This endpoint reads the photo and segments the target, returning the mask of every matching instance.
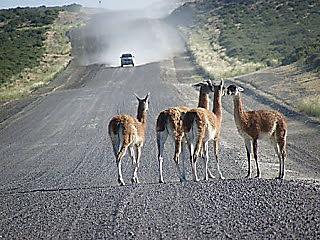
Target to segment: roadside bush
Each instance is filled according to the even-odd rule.
[[[0,40],[1,44],[0,49],[0,86],[10,84],[10,79],[15,75],[19,74],[26,68],[32,68],[38,65],[45,52],[44,47],[44,42],[46,38],[45,34],[58,16],[60,11],[78,11],[81,6],[76,4],[69,5],[71,6],[57,7],[52,7],[48,8],[44,6],[36,8],[30,8],[28,7],[24,8],[6,9],[0,10],[0,22],[2,22],[2,26],[0,28]]]
[[[231,57],[236,57],[244,61],[261,62],[268,65],[276,59],[278,63],[285,65],[298,62],[310,65],[314,68],[318,69],[317,65],[309,57],[319,51],[320,43],[320,30],[319,26],[320,18],[320,1],[312,0],[301,1],[297,0],[289,1],[284,0],[276,1],[275,0],[267,1],[253,0],[244,4],[240,1],[234,1],[228,4],[221,4],[220,8],[216,11],[222,22],[220,30],[221,32],[219,39],[220,44],[227,49],[226,54]]]

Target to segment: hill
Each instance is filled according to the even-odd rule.
[[[278,1],[272,0],[208,0],[204,1],[196,0],[175,10],[166,20],[179,27],[185,38],[189,49],[199,66],[203,68],[211,77],[233,77],[267,69],[276,73],[281,72],[281,79],[276,77],[282,86],[291,85],[282,98],[286,101],[299,109],[320,117],[319,98],[320,88],[319,84],[320,58],[320,2],[315,0],[300,1],[296,0],[290,1],[282,0]],[[254,86],[264,88],[256,81]],[[292,99],[285,99],[289,92]],[[292,80],[292,84],[285,84]],[[275,95],[279,94],[275,88]]]
[[[0,39],[1,43],[0,52],[0,100],[15,99],[27,94],[41,85],[45,84],[55,76],[70,60],[69,52],[71,47],[65,33],[78,22],[76,16],[80,9],[80,5],[73,4],[73,5],[61,7],[52,7],[24,8],[6,9],[0,10]]]

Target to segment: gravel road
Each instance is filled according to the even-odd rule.
[[[81,79],[81,86],[65,89],[60,89],[42,97],[28,106],[22,113],[12,117],[0,132],[0,238],[5,239],[210,239],[250,239],[320,239],[320,188],[319,183],[320,171],[320,131],[317,123],[306,123],[284,108],[289,121],[288,152],[289,156],[286,165],[286,181],[274,180],[278,173],[278,162],[271,145],[260,143],[259,154],[262,179],[245,179],[247,164],[242,140],[238,134],[233,119],[233,101],[227,95],[223,100],[223,124],[221,148],[221,171],[227,179],[192,182],[190,166],[186,161],[188,182],[180,184],[173,161],[173,143],[168,142],[164,159],[164,174],[165,184],[158,184],[158,168],[155,138],[155,121],[158,113],[165,108],[179,105],[196,106],[198,94],[192,87],[190,77],[197,73],[186,54],[173,59],[134,67],[119,68],[93,65],[91,75],[81,71],[73,73]],[[120,187],[117,182],[117,171],[106,126],[113,115],[121,113],[136,114],[137,101],[132,93],[144,96],[147,92],[151,92],[151,99],[146,140],[138,173],[142,184],[131,185],[130,180],[133,169],[128,157],[124,158],[123,170],[126,186]],[[248,88],[243,95],[244,102],[248,109],[269,108],[284,109]],[[210,167],[215,170],[213,154],[210,150]],[[203,163],[199,161],[200,168],[199,177],[204,178]]]

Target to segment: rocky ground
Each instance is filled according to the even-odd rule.
[[[245,179],[247,164],[243,142],[234,124],[232,97],[223,97],[223,118],[220,163],[221,170],[226,179],[193,182],[188,159],[186,157],[187,182],[180,184],[172,158],[173,154],[172,142],[167,142],[164,166],[165,184],[158,184],[158,166],[155,139],[155,123],[157,115],[163,109],[177,105],[196,106],[198,93],[191,83],[200,81],[199,72],[187,53],[171,59],[135,67],[108,67],[104,65],[72,66],[53,83],[52,87],[41,93],[19,113],[8,118],[3,123],[0,133],[0,237],[6,239],[41,239],[45,238],[108,239],[228,239],[233,238],[286,239],[299,238],[316,239],[320,237],[319,185],[320,171],[319,124],[311,120],[244,83],[243,99],[247,109],[276,109],[284,113],[289,121],[288,140],[288,158],[286,162],[286,180],[276,181],[279,165],[273,149],[268,143],[259,143],[259,161],[262,175],[262,179]],[[136,102],[133,92],[142,96],[151,91],[146,140],[138,173],[142,183],[131,185],[130,180],[132,173],[131,162],[127,156],[123,162],[124,181],[128,184],[122,187],[117,184],[117,169],[107,133],[107,125],[112,116],[123,113],[136,114]],[[211,146],[210,150],[210,167],[214,173],[216,169]],[[203,162],[199,161],[199,177],[203,179]],[[238,79],[229,79],[225,84],[240,83]],[[150,26],[146,23],[147,33]],[[253,167],[253,175],[257,170]]]

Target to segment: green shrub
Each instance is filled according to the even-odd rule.
[[[320,18],[320,1],[312,0],[301,1],[297,0],[289,1],[283,0],[263,1],[253,0],[246,3],[242,1],[234,1],[229,4],[222,4],[216,13],[222,21],[219,41],[220,45],[227,49],[226,54],[231,57],[237,57],[243,61],[261,62],[267,65],[275,61],[284,65],[299,62],[310,65],[315,69],[319,69],[317,58],[310,59],[310,56],[319,53],[320,41],[320,30],[319,26]]]
[[[19,8],[3,10],[0,10],[0,22],[2,22],[2,27],[0,27],[0,86],[10,84],[12,76],[19,74],[26,68],[32,68],[38,65],[45,52],[44,47],[44,42],[46,38],[45,34],[58,16],[60,11],[78,11],[81,6],[76,4],[69,5],[71,6],[57,7],[53,7],[47,8],[43,6],[36,8]]]

